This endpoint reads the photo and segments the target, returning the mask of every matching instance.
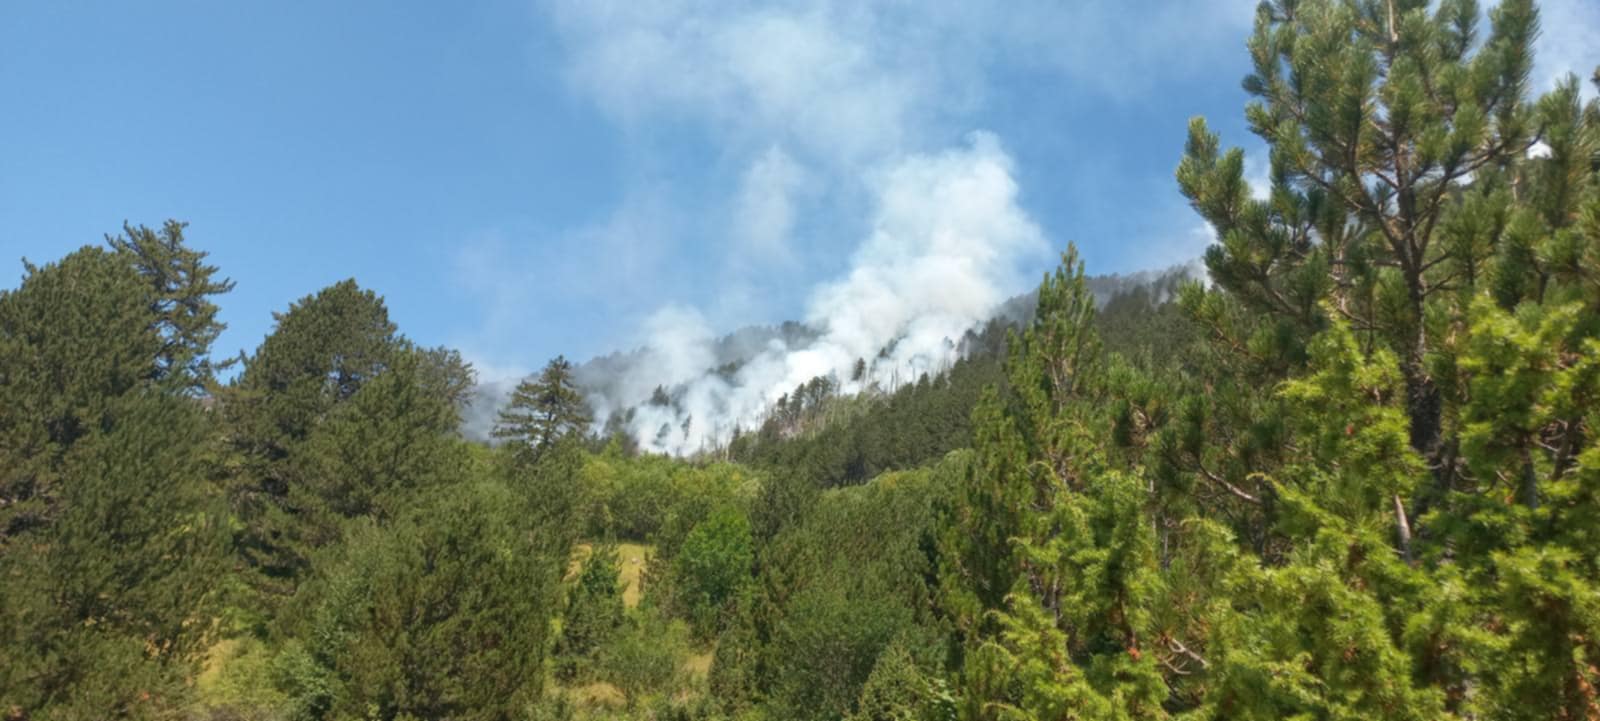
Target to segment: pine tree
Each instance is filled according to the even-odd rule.
[[[364,515],[387,520],[398,516],[418,493],[459,479],[467,464],[466,447],[456,432],[460,422],[458,407],[452,396],[460,396],[458,389],[470,385],[471,369],[464,365],[450,365],[448,355],[416,349],[403,342],[384,371],[367,382],[348,400],[336,406],[310,432],[292,460],[295,480],[286,500],[302,517],[304,540],[322,546],[337,538],[342,521]]]
[[[1095,310],[1075,248],[1069,248],[1060,267],[1041,284],[1036,319],[1013,343],[1006,367],[1008,398],[992,392],[976,412],[975,462],[958,500],[958,523],[948,532],[944,554],[950,565],[942,574],[950,604],[969,639],[965,667],[966,715],[972,718],[1056,719],[1061,718],[1162,718],[1169,689],[1157,665],[1152,609],[1163,591],[1151,524],[1145,512],[1149,491],[1140,477],[1116,470],[1101,448],[1109,377],[1093,321]]]
[[[1161,475],[1178,490],[1186,473],[1229,487],[1256,509],[1242,530],[1265,566],[1214,561],[1229,591],[1231,610],[1208,619],[1206,637],[1187,646],[1209,659],[1197,695],[1207,716],[1245,718],[1346,714],[1403,718],[1577,718],[1595,715],[1594,626],[1592,585],[1594,544],[1582,449],[1594,444],[1592,348],[1600,328],[1596,288],[1600,103],[1583,104],[1572,77],[1534,103],[1524,98],[1537,17],[1531,2],[1503,2],[1490,13],[1492,31],[1479,43],[1473,3],[1337,2],[1263,5],[1251,47],[1257,70],[1245,86],[1260,99],[1247,113],[1254,130],[1272,145],[1272,193],[1265,201],[1248,197],[1239,153],[1220,154],[1217,137],[1195,122],[1178,176],[1182,189],[1219,234],[1206,262],[1222,293],[1189,288],[1184,304],[1208,332],[1216,364],[1202,370],[1206,396],[1187,400],[1179,424],[1156,435],[1166,450]]]
[[[124,223],[123,235],[105,237],[107,244],[134,266],[149,285],[151,313],[157,318],[158,331],[163,341],[155,369],[158,380],[190,392],[203,391],[214,379],[214,369],[208,354],[210,346],[226,327],[217,317],[219,309],[210,297],[230,292],[235,284],[230,280],[213,280],[219,268],[205,263],[207,253],[186,247],[182,233],[188,224],[168,219],[159,231]]]
[[[244,560],[260,572],[260,580],[279,586],[306,572],[311,548],[326,540],[325,533],[306,537],[306,519],[294,496],[305,494],[306,470],[315,470],[306,460],[307,443],[317,428],[390,366],[403,345],[380,297],[348,279],[294,302],[286,313],[275,314],[276,327],[245,365],[239,377],[220,394],[231,444],[243,463],[231,499],[244,525],[237,543]]]
[[[192,402],[146,389],[92,400],[101,418],[47,469],[51,483],[26,498],[0,548],[0,660],[0,686],[9,704],[25,716],[86,718],[118,713],[134,718],[161,717],[182,708],[189,694],[184,681],[196,672],[211,631],[225,539],[222,510],[212,484],[213,437],[201,410]],[[46,497],[45,513],[29,513]],[[27,463],[23,469],[46,469],[45,464]],[[130,307],[144,311],[136,299]]]
[[[12,536],[49,523],[60,490],[62,461],[79,441],[104,431],[113,422],[116,400],[148,386],[162,345],[147,305],[147,293],[137,273],[117,256],[98,248],[86,247],[44,267],[24,264],[27,272],[19,289],[0,291],[0,548]]]
[[[275,662],[276,672],[298,715],[319,718],[451,718],[496,721],[519,718],[541,694],[550,616],[555,611],[555,591],[567,550],[545,526],[530,522],[526,503],[502,483],[462,482],[431,493],[427,501],[383,527],[364,518],[352,524],[347,543],[334,547],[294,599],[295,613],[284,613],[293,638]]]
[[[1249,48],[1256,68],[1244,86],[1257,99],[1246,112],[1253,131],[1271,145],[1273,187],[1268,201],[1250,199],[1242,177],[1242,156],[1237,150],[1219,156],[1216,138],[1199,119],[1191,124],[1189,147],[1178,173],[1181,188],[1219,235],[1206,260],[1213,279],[1252,307],[1313,330],[1322,312],[1317,300],[1332,293],[1334,311],[1380,339],[1397,355],[1406,379],[1412,446],[1433,457],[1441,451],[1441,398],[1427,359],[1440,335],[1426,316],[1431,301],[1460,282],[1460,266],[1481,261],[1441,236],[1441,222],[1453,200],[1478,174],[1521,158],[1540,134],[1540,122],[1524,98],[1538,16],[1530,0],[1505,0],[1491,13],[1492,29],[1483,43],[1477,43],[1478,8],[1471,0],[1444,2],[1430,16],[1429,3],[1418,0],[1364,1],[1321,0],[1262,4]]]
[[[500,412],[494,436],[514,442],[530,460],[536,461],[556,442],[570,436],[580,437],[587,433],[593,420],[587,404],[576,386],[571,365],[564,357],[559,356],[549,362],[536,379],[523,380],[515,389],[506,408]]]
[[[595,545],[583,565],[575,585],[570,592],[555,649],[557,676],[570,680],[592,667],[600,650],[624,622],[624,607],[619,579],[618,550],[613,544]]]

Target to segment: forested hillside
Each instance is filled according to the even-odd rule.
[[[226,361],[212,352],[232,284],[180,222],[138,226],[25,272],[0,298],[0,719],[732,719],[885,721],[1127,719],[1600,719],[1600,104],[1574,78],[1537,97],[1527,85],[1538,15],[1531,1],[1505,0],[1481,17],[1471,0],[1303,0],[1263,4],[1250,40],[1249,125],[1271,149],[1270,189],[1251,192],[1241,151],[1225,149],[1202,118],[1173,143],[1177,188],[1216,233],[1201,280],[1160,272],[1097,294],[1071,244],[1022,313],[971,330],[947,371],[848,396],[825,376],[794,390],[727,444],[684,457],[645,453],[627,433],[598,421],[579,367],[558,357],[514,388],[486,443],[461,433],[476,374],[455,350],[418,345],[392,323],[382,295],[348,279],[288,303],[254,353]]]

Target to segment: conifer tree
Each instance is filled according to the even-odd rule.
[[[381,526],[365,518],[352,524],[347,543],[331,547],[293,602],[295,613],[284,614],[294,639],[277,659],[275,673],[297,716],[316,718],[451,718],[499,721],[519,718],[541,694],[550,616],[555,611],[555,590],[567,550],[545,525],[530,521],[526,503],[502,483],[466,481],[429,493],[429,497],[395,521]]]
[[[466,448],[456,432],[460,421],[458,406],[450,399],[454,389],[471,384],[471,368],[464,365],[441,368],[437,364],[448,355],[413,348],[405,342],[394,353],[388,368],[365,384],[348,400],[335,407],[311,430],[292,461],[295,480],[286,500],[302,516],[304,541],[321,546],[337,538],[341,521],[362,515],[389,520],[399,515],[418,493],[459,479],[467,465]]]
[[[624,607],[619,579],[618,551],[614,544],[602,544],[594,546],[570,592],[555,648],[557,676],[570,681],[586,670],[590,670],[600,650],[624,622]]]
[[[155,369],[158,380],[188,391],[201,391],[212,381],[214,369],[208,354],[210,346],[226,327],[217,317],[219,308],[210,298],[231,291],[235,284],[228,279],[214,280],[218,268],[205,262],[208,254],[188,247],[182,234],[188,224],[168,219],[159,231],[124,223],[122,235],[106,237],[107,244],[136,268],[149,286],[151,312],[155,315],[159,334],[163,342]]]
[[[536,461],[555,443],[565,437],[585,435],[593,420],[585,399],[576,386],[571,363],[559,355],[549,362],[537,377],[524,380],[515,389],[506,408],[500,412],[494,436],[514,442],[529,459]]]
[[[1189,399],[1176,427],[1159,432],[1170,483],[1189,473],[1236,488],[1257,510],[1248,524],[1259,565],[1212,551],[1210,592],[1229,599],[1203,616],[1208,633],[1185,646],[1208,662],[1187,681],[1204,717],[1577,718],[1594,715],[1592,656],[1592,564],[1574,561],[1594,552],[1581,485],[1583,447],[1593,443],[1591,345],[1600,327],[1594,288],[1596,234],[1584,224],[1596,192],[1599,104],[1582,105],[1574,78],[1532,103],[1525,96],[1537,17],[1531,2],[1503,2],[1491,12],[1492,30],[1480,43],[1474,3],[1396,2],[1278,2],[1262,7],[1250,48],[1257,68],[1245,87],[1261,99],[1247,112],[1253,129],[1273,148],[1270,198],[1249,197],[1238,152],[1220,154],[1217,137],[1195,122],[1178,176],[1184,192],[1219,234],[1206,263],[1222,293],[1189,288],[1183,303],[1209,333],[1216,365],[1203,369],[1207,397]]]
[[[99,248],[85,247],[51,264],[36,266],[25,263],[26,274],[19,289],[0,291],[0,547],[11,536],[50,522],[61,480],[61,464],[68,451],[81,440],[103,431],[111,423],[116,400],[149,385],[162,344],[147,305],[147,293],[137,273],[117,256]]]
[[[1431,458],[1441,453],[1442,399],[1428,358],[1443,333],[1426,311],[1439,296],[1461,286],[1464,267],[1483,262],[1472,247],[1447,240],[1441,224],[1455,198],[1480,175],[1522,158],[1545,129],[1525,95],[1538,17],[1531,0],[1504,0],[1491,13],[1491,32],[1479,42],[1476,2],[1451,0],[1432,10],[1421,0],[1316,0],[1262,4],[1249,46],[1255,68],[1244,86],[1256,99],[1246,112],[1252,130],[1271,146],[1271,197],[1253,200],[1243,178],[1243,156],[1237,149],[1221,155],[1216,138],[1199,118],[1191,123],[1189,143],[1177,175],[1181,188],[1216,231],[1220,242],[1207,252],[1206,263],[1214,281],[1252,309],[1282,319],[1302,339],[1320,327],[1325,295],[1336,299],[1331,309],[1393,350],[1405,377],[1411,445]]]
[[[392,364],[402,345],[381,298],[348,279],[294,302],[286,313],[275,314],[276,327],[245,365],[239,377],[222,394],[231,443],[240,456],[242,467],[232,500],[245,525],[237,544],[246,561],[262,573],[262,579],[291,579],[307,570],[308,556],[305,519],[294,497],[304,492],[307,442],[319,425]]]
[[[133,718],[172,715],[187,702],[184,680],[193,674],[211,628],[216,571],[220,568],[221,518],[212,489],[213,440],[198,405],[153,382],[163,344],[145,283],[122,257],[98,248],[84,248],[53,264],[29,269],[20,289],[0,292],[0,469],[0,630],[0,693],[10,715],[81,718],[120,714]]]

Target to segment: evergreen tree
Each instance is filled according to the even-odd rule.
[[[30,265],[19,289],[0,292],[0,478],[0,649],[0,693],[12,715],[72,718],[104,717],[110,713],[139,718],[170,716],[186,702],[185,679],[194,672],[211,630],[216,571],[220,568],[221,520],[211,485],[215,461],[212,434],[197,404],[173,395],[189,389],[185,383],[160,383],[170,349],[165,321],[140,270],[121,253],[86,247],[42,268]],[[204,358],[210,336],[191,336],[184,358]]]
[[[237,544],[246,561],[278,586],[306,571],[310,548],[327,539],[323,534],[306,535],[305,515],[296,497],[305,493],[307,471],[316,468],[306,460],[307,443],[318,426],[392,364],[402,345],[381,299],[374,292],[361,289],[349,279],[294,302],[286,313],[275,314],[276,327],[245,365],[239,377],[224,392],[222,397],[231,443],[243,462],[232,500],[244,524]]]
[[[580,437],[587,433],[592,417],[586,402],[576,387],[570,362],[559,356],[549,362],[536,379],[523,380],[515,389],[508,405],[500,414],[494,432],[495,437],[511,440],[534,462],[560,439],[570,436]]]
[[[444,356],[404,345],[394,353],[389,367],[328,413],[310,432],[293,461],[296,483],[290,487],[286,500],[302,516],[304,540],[322,546],[336,538],[343,520],[365,515],[387,520],[399,514],[417,493],[460,479],[467,463],[466,447],[456,433],[460,418],[451,394],[470,383],[471,369],[463,365],[437,366]]]
[[[189,401],[137,392],[112,402],[110,427],[75,444],[64,460],[50,524],[11,541],[0,553],[0,693],[23,717],[100,718],[115,715],[137,718],[168,718],[188,701],[187,679],[197,672],[211,634],[224,544],[222,513],[210,486],[211,443],[203,413]]]
[[[213,280],[219,268],[205,263],[207,253],[186,247],[183,235],[186,224],[168,219],[159,231],[124,223],[123,235],[105,237],[108,245],[136,268],[149,287],[151,312],[157,319],[157,328],[163,344],[158,356],[155,371],[158,380],[188,391],[202,391],[212,382],[214,369],[208,355],[210,346],[226,327],[217,317],[219,309],[210,298],[231,291],[235,285],[230,279]]]
[[[1490,35],[1479,43],[1477,3],[1467,0],[1444,2],[1432,12],[1423,0],[1318,0],[1262,4],[1249,46],[1255,68],[1244,86],[1256,99],[1246,113],[1252,130],[1271,146],[1272,190],[1268,200],[1252,200],[1243,178],[1243,156],[1237,149],[1221,155],[1216,137],[1196,118],[1178,175],[1180,187],[1220,238],[1205,256],[1211,279],[1252,310],[1280,320],[1285,347],[1300,344],[1324,322],[1323,296],[1335,298],[1331,309],[1394,351],[1405,377],[1411,445],[1433,459],[1443,451],[1442,399],[1428,356],[1447,334],[1427,312],[1437,298],[1460,286],[1464,271],[1482,263],[1481,248],[1448,239],[1443,223],[1456,197],[1483,176],[1522,158],[1542,133],[1540,117],[1524,98],[1538,16],[1531,0],[1504,0],[1493,10]]]
[[[76,443],[109,427],[117,399],[148,385],[161,344],[146,302],[146,291],[136,272],[112,253],[87,246],[51,264],[40,267],[25,263],[26,273],[20,288],[0,292],[0,548],[14,535],[50,522],[60,490],[62,459]]]
[[[364,519],[352,525],[348,543],[333,548],[295,601],[289,629],[294,639],[276,661],[277,675],[298,716],[309,718],[447,718],[495,720],[519,718],[542,691],[542,667],[556,587],[567,548],[545,527],[529,523],[526,503],[502,484],[464,482],[433,494],[415,510],[383,527]]]
[[[624,608],[619,577],[618,552],[614,544],[595,545],[588,558],[584,561],[575,585],[570,592],[555,649],[557,676],[569,680],[591,668],[599,652],[624,622]]]

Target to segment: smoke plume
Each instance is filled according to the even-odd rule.
[[[683,455],[724,444],[738,428],[753,430],[778,398],[815,377],[831,377],[844,395],[945,369],[956,360],[957,342],[969,330],[991,317],[1001,302],[1022,285],[1018,266],[1041,257],[1046,247],[1042,232],[1018,205],[1012,162],[992,134],[970,134],[965,145],[939,153],[910,155],[873,174],[868,183],[875,200],[870,232],[857,248],[845,273],[812,289],[804,322],[816,334],[776,334],[761,348],[730,360],[703,316],[691,308],[669,307],[658,312],[647,322],[643,350],[622,367],[620,379],[589,390],[599,423],[633,408],[625,427],[644,450]],[[671,392],[671,403],[649,402],[658,387]],[[860,378],[854,372],[859,360],[866,370]]]

